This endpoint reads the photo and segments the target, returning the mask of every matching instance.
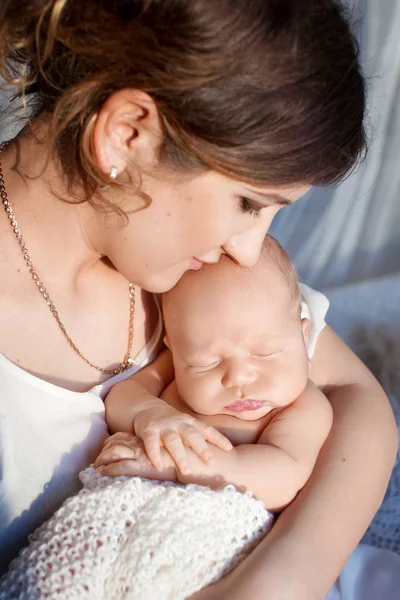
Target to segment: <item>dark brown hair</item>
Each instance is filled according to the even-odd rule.
[[[330,184],[339,180],[352,169],[365,148],[363,120],[365,108],[365,87],[358,60],[358,47],[341,4],[333,0],[21,0],[2,0],[0,11],[0,76],[17,84],[28,99],[35,93],[34,117],[43,116],[51,123],[55,148],[71,187],[82,186],[88,200],[104,179],[84,141],[97,113],[109,95],[122,88],[137,88],[150,94],[157,105],[165,131],[162,160],[184,168],[212,168],[255,185]]]

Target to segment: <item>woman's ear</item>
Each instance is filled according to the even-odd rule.
[[[161,122],[157,108],[152,98],[144,92],[134,89],[125,89],[116,92],[109,97],[100,109],[92,129],[92,146],[99,168],[114,180],[120,175],[132,164],[140,167],[141,164],[152,163],[157,160],[163,137]]]
[[[163,339],[163,343],[164,341],[165,346],[171,350],[171,349],[168,336],[166,334]]]

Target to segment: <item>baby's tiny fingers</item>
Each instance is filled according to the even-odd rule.
[[[184,443],[189,447],[206,463],[210,464],[214,462],[214,458],[212,452],[203,436],[194,426],[190,425],[186,425],[181,427],[181,432]]]
[[[223,450],[227,451],[232,450],[233,446],[229,439],[212,426],[201,422],[198,422],[196,426],[200,431],[205,439],[209,442]],[[199,423],[201,423],[200,427]]]
[[[107,448],[116,444],[124,444],[132,447],[140,444],[140,439],[134,434],[130,432],[119,432],[106,438],[103,444],[102,448],[103,450]]]
[[[188,475],[191,473],[190,465],[187,459],[186,451],[180,435],[172,430],[168,430],[162,434],[162,440],[165,448],[169,453],[178,468],[183,474]]]
[[[161,441],[159,433],[152,431],[154,432],[143,433],[143,441],[146,453],[149,459],[154,466],[158,469],[162,469],[163,467],[162,459],[161,454]]]
[[[124,459],[135,459],[137,451],[125,445],[113,445],[104,449],[97,458],[94,464],[94,468],[97,468],[102,465],[107,465],[114,462],[117,462]]]
[[[122,432],[118,432],[117,434],[114,434],[110,436],[105,439],[102,445],[102,449],[104,449],[111,445],[112,445],[117,441],[122,441],[120,440],[124,438],[121,435]]]
[[[139,462],[135,460],[129,459],[125,459],[117,462],[113,462],[109,464],[104,465],[100,467],[99,472],[102,476],[114,477],[123,476],[140,476],[142,472],[142,468]]]

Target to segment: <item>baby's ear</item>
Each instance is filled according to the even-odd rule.
[[[301,321],[302,331],[303,329],[303,336],[306,343],[308,339],[309,328],[310,324],[310,320],[306,318],[302,318]]]
[[[163,339],[163,343],[164,341],[165,346],[171,350],[171,349],[168,336],[166,334]]]

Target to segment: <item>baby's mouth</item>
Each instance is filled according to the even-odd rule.
[[[244,400],[239,400],[232,403],[224,407],[227,410],[234,412],[239,412],[252,411],[257,410],[263,407],[265,403],[263,401],[252,399],[242,399]]]

